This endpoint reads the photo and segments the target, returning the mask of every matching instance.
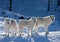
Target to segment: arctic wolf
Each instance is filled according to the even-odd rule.
[[[6,36],[9,36],[9,33],[13,33],[11,34],[14,35],[15,35],[18,28],[17,27],[17,23],[15,19],[7,18],[5,18],[4,21],[4,27],[6,31]],[[11,31],[12,32],[10,32],[10,31]]]
[[[55,20],[55,16],[53,15],[49,15],[51,16],[41,17],[35,17],[36,20],[34,26],[34,30],[37,34],[38,30],[37,32],[38,28],[39,27],[45,27],[46,34],[48,34],[48,29],[49,25],[53,23]]]
[[[28,29],[28,33],[29,31],[28,36],[31,36],[32,32],[32,29],[34,25],[34,21],[32,17],[28,20],[24,20],[26,19],[20,20],[19,21],[18,26],[19,30],[19,34],[22,35],[22,31],[24,28],[25,27],[29,28]]]

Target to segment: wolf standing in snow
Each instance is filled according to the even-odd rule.
[[[18,30],[17,31],[18,27],[17,29],[17,23],[15,19],[7,18],[5,18],[4,23],[4,27],[6,31],[6,36],[9,36],[9,33],[13,33],[12,34],[12,36],[16,36],[15,35]],[[10,31],[11,31],[12,32],[10,32]]]
[[[49,15],[51,16],[41,17],[35,17],[36,19],[34,26],[34,30],[37,34],[38,30],[37,32],[38,28],[39,27],[45,27],[46,34],[48,34],[48,29],[49,25],[53,23],[55,20],[55,16],[53,15]]]
[[[22,29],[23,31],[24,27],[27,27],[29,32],[28,34],[30,37],[32,33],[32,29],[34,25],[34,21],[32,17],[28,20],[24,20],[26,19],[20,20],[19,21],[18,25],[19,29],[19,33],[21,36],[22,33]]]
[[[9,34],[10,26],[11,22],[9,21],[12,21],[8,18],[5,18],[4,23],[4,27],[6,31],[6,36],[10,35]]]

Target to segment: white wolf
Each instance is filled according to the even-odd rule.
[[[49,25],[53,23],[55,20],[55,16],[53,15],[49,15],[51,16],[41,17],[35,17],[36,20],[34,26],[34,30],[37,34],[38,30],[37,32],[38,28],[39,27],[45,27],[46,34],[48,34],[48,29]]]
[[[32,32],[32,29],[34,25],[34,21],[32,17],[28,20],[24,20],[26,19],[21,20],[20,19],[18,24],[19,30],[19,34],[22,35],[22,31],[24,28],[25,27],[29,28],[28,29],[28,33],[29,31],[28,36],[31,36]]]
[[[7,18],[5,18],[4,23],[4,27],[6,31],[6,36],[10,36],[9,35],[11,29],[11,32],[14,32],[11,34],[15,36],[15,35],[18,28],[17,27],[17,23],[15,19]]]
[[[18,25],[16,20],[15,19],[11,19],[11,23],[10,28],[12,31],[12,36],[16,36],[18,32]]]

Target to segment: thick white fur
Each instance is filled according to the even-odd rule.
[[[7,18],[5,18],[4,23],[4,27],[6,31],[6,36],[8,36],[10,32],[11,29],[12,35],[16,36],[15,35],[17,30],[18,30],[17,25],[17,23],[15,19]],[[13,22],[12,23],[12,21],[13,21]]]
[[[49,25],[53,23],[55,20],[55,19],[54,15],[49,15],[51,16],[41,17],[35,17],[36,20],[34,26],[34,30],[37,34],[38,30],[37,32],[38,28],[39,27],[44,27],[47,35],[48,33],[48,29]]]
[[[29,34],[27,35],[31,36],[32,32],[32,29],[34,25],[34,21],[32,17],[31,19],[27,20],[23,19],[24,20],[19,20],[18,26],[19,28],[19,32],[20,36],[22,33],[23,28],[24,30],[24,27],[27,27],[28,29]]]
[[[9,18],[5,18],[4,21],[4,27],[6,31],[6,36],[10,35],[9,34],[10,28],[10,19]]]

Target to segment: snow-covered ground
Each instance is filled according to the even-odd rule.
[[[11,37],[7,37],[7,38],[5,36],[5,32],[1,32],[0,30],[0,41],[2,41],[6,39],[8,38],[8,39],[11,38],[11,42],[14,41],[14,42],[22,40],[21,41],[23,40],[24,42],[24,38],[26,42],[29,42],[27,41],[32,42],[43,42],[41,41],[46,42],[60,42],[60,31],[55,31],[51,32],[50,31],[48,35],[45,35],[45,32],[37,33],[40,35],[33,34],[33,36],[31,37],[27,37],[27,36],[26,32],[22,37],[19,36],[15,38]],[[12,38],[13,38],[13,39],[12,40]],[[18,38],[20,39],[17,39]],[[7,41],[8,41],[9,40],[7,40]]]
[[[4,24],[3,21],[4,19],[2,19],[0,18],[0,42],[60,42],[60,31],[59,30],[60,30],[60,24],[59,24],[59,21],[57,21],[57,19],[55,21],[52,25],[50,25],[50,27],[49,27],[49,34],[48,35],[45,35],[45,31],[43,29],[39,29],[38,31],[41,31],[38,34],[32,33],[32,37],[28,37],[27,33],[24,33],[24,35],[21,36],[12,37],[12,35],[11,34],[9,34],[9,37],[5,37],[6,34],[5,31],[3,27],[4,25],[3,24]],[[13,12],[6,11],[6,13],[5,13],[8,16],[8,19],[11,16],[11,18],[15,18],[14,15],[11,14],[17,14],[18,16],[22,16],[16,13]],[[3,17],[4,15],[2,16],[1,12],[2,13],[2,11],[0,11],[0,16],[2,16]],[[39,34],[39,35],[38,35]]]

